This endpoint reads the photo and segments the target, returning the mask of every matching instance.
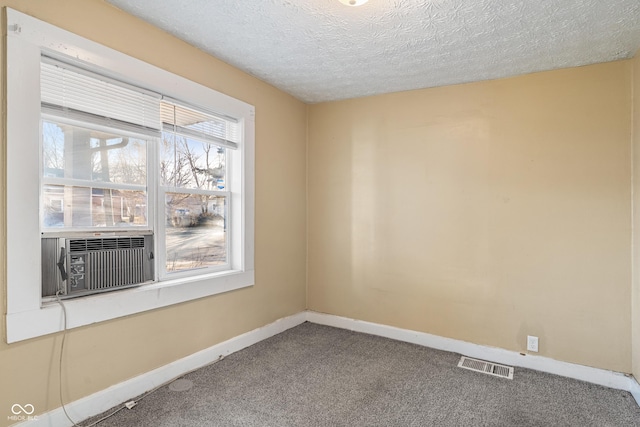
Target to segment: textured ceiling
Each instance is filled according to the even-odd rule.
[[[112,4],[291,94],[301,100],[312,103],[511,76],[538,71],[596,63],[632,57],[640,47],[640,0],[371,0],[361,7],[349,7],[333,0],[106,0]]]

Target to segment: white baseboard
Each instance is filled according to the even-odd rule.
[[[631,379],[632,383],[630,388],[630,392],[639,406],[640,406],[640,385],[635,378]]]
[[[100,391],[65,405],[67,411],[72,419],[77,422],[87,419],[103,412],[193,370],[219,360],[220,356],[226,356],[245,348],[300,324],[306,322],[306,312],[302,312],[280,319],[272,323],[233,338],[166,365]],[[72,425],[63,412],[62,408],[58,408],[52,411],[39,415],[33,420],[18,424],[18,426],[67,427]]]
[[[508,365],[522,367],[580,380],[616,389],[629,391],[637,402],[640,406],[640,385],[633,377],[617,372],[560,361],[545,357],[527,354],[523,355],[518,352],[476,344],[416,331],[326,314],[311,311],[307,311],[306,320],[310,322],[384,337],[446,351],[452,352],[471,357]]]
[[[181,376],[186,373],[214,362],[222,356],[226,356],[308,321],[314,323],[380,336],[494,362],[537,370],[580,380],[630,392],[640,406],[640,385],[634,378],[621,373],[564,362],[540,356],[530,355],[524,356],[517,352],[485,346],[410,330],[311,311],[305,311],[283,318],[272,323],[228,340],[164,366],[65,405],[67,410],[73,420],[79,422],[96,415]],[[37,416],[33,420],[18,424],[16,426],[55,427],[68,427],[72,425],[60,407],[52,411]]]

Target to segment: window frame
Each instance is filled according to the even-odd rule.
[[[176,277],[170,275],[161,281],[132,288],[66,300],[67,326],[71,328],[117,318],[254,285],[254,193],[255,108],[251,105],[179,76],[14,10],[7,8],[7,47],[4,66],[6,82],[6,154],[7,158],[6,179],[7,186],[6,197],[6,268],[6,342],[11,343],[60,331],[63,327],[61,307],[55,303],[43,303],[41,296],[41,271],[32,267],[41,263],[40,247],[41,149],[40,63],[42,54],[71,58],[83,66],[118,79],[125,77],[127,82],[184,101],[211,111],[222,111],[241,120],[242,143],[228,173],[227,185],[230,189],[230,246],[228,256],[231,263],[227,270],[210,273]],[[156,186],[157,182],[147,182],[150,189]],[[148,159],[148,163],[158,161],[156,157]]]

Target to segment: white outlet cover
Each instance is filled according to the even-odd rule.
[[[528,336],[527,339],[527,350],[530,351],[534,352],[538,352],[538,337],[534,336]]]

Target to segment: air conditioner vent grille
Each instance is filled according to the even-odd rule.
[[[136,249],[145,247],[145,242],[144,237],[139,236],[135,237],[100,238],[96,239],[71,239],[69,242],[69,252],[81,252],[98,251],[124,249]]]
[[[90,267],[89,271],[87,288],[93,290],[99,290],[106,289],[144,282],[144,249],[139,248],[131,249],[96,251],[90,252],[87,256],[87,262]]]
[[[69,245],[69,251],[72,252],[85,252],[87,249],[87,241],[83,239],[82,240],[78,239],[73,239],[75,240],[70,240]]]
[[[103,249],[105,245],[104,246],[104,241],[108,239],[92,239],[86,241],[86,250],[89,251],[98,251]]]

